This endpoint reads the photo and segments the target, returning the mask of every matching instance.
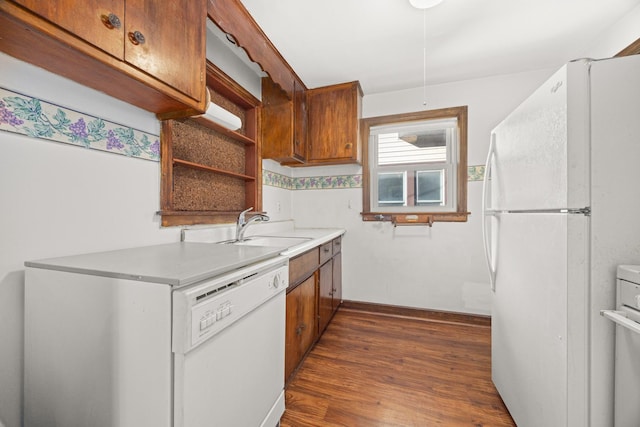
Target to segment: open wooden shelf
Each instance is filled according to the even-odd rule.
[[[252,176],[245,175],[232,172],[221,169],[211,167],[196,163],[174,158],[173,161],[174,165],[176,164],[188,167],[213,173],[220,174],[228,176],[242,179],[248,181],[255,181],[256,177]]]
[[[170,119],[162,122],[161,141],[161,208],[162,226],[232,223],[240,212],[252,206],[258,213],[262,207],[262,175],[259,128],[259,113],[261,102],[212,64],[207,62],[207,86],[211,94],[212,101],[241,118],[243,126],[236,132],[201,117],[193,117],[186,119]]]
[[[200,116],[196,116],[189,119],[203,126],[213,130],[226,136],[239,142],[249,145],[255,145],[257,141],[245,135],[229,129],[225,127]]]

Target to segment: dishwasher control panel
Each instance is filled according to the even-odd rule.
[[[288,258],[278,257],[271,260],[251,265],[228,274],[190,287],[174,291],[173,298],[174,305],[173,316],[173,351],[177,353],[185,353],[216,334],[251,311],[257,309],[262,303],[284,292],[288,286]]]

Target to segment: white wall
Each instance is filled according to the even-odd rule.
[[[595,59],[599,59],[612,57],[635,41],[640,37],[640,4],[628,13],[616,24],[602,34],[594,35],[594,41],[590,43],[582,56]]]
[[[345,299],[403,306],[482,314],[490,314],[490,293],[481,239],[481,182],[468,182],[468,208],[471,213],[467,223],[435,223],[433,227],[393,227],[390,223],[362,222],[360,215],[362,208],[362,189],[315,190],[293,191],[294,218],[297,226],[339,226],[347,229],[343,247],[343,295]],[[427,88],[428,108],[433,109],[452,106],[469,105],[468,165],[484,164],[490,130],[553,72],[553,69],[440,85]],[[415,111],[423,108],[423,88],[365,96],[363,100],[363,117],[369,117]],[[293,169],[294,176],[318,176],[362,173],[360,167],[343,167]]]
[[[263,211],[267,212],[271,221],[276,221],[289,220],[293,218],[293,193],[291,190],[269,185],[263,185]],[[292,168],[280,166],[278,163],[272,160],[263,160],[263,169],[288,177],[292,177]]]
[[[357,189],[293,191],[294,218],[298,226],[340,226],[348,229],[344,241],[343,283],[345,299],[423,308],[482,314],[490,314],[490,293],[482,246],[480,214],[481,204],[481,182],[468,182],[468,208],[471,214],[467,223],[436,223],[431,229],[418,227],[394,229],[389,223],[363,223],[359,214],[362,208],[362,191]],[[555,70],[549,69],[513,75],[506,75],[427,87],[427,109],[464,105],[469,105],[468,165],[484,164],[488,146],[490,130]],[[605,33],[595,34],[593,41],[586,41],[585,57],[600,58],[610,57],[640,37],[640,5]],[[423,88],[365,96],[363,102],[363,117],[369,117],[415,111],[423,109]],[[349,174],[362,172],[344,167],[325,168],[293,169],[293,177]]]
[[[0,198],[2,205],[0,213],[0,422],[9,427],[19,427],[21,423],[24,270],[23,263],[27,260],[175,241],[179,240],[178,229],[161,229],[155,213],[159,208],[159,163],[67,145],[0,131]],[[0,53],[1,86],[89,114],[159,135],[159,125],[154,115]]]

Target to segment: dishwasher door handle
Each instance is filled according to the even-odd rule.
[[[619,325],[628,329],[636,333],[640,334],[640,323],[634,321],[627,318],[627,313],[623,311],[609,310],[601,310],[600,314],[605,317]]]

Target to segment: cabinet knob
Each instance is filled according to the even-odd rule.
[[[299,325],[297,329],[296,327],[296,333],[299,337],[301,335],[303,330],[306,329],[306,324],[303,323]]]
[[[345,149],[351,149],[352,147],[352,143],[349,143],[345,144]]]
[[[121,22],[117,15],[113,14],[114,13],[109,13],[109,15],[101,15],[101,22],[109,29],[119,29],[121,26]]]
[[[128,34],[128,38],[131,43],[135,45],[145,44],[145,39],[144,35],[140,32],[138,31],[134,31],[136,32],[129,32]]]

